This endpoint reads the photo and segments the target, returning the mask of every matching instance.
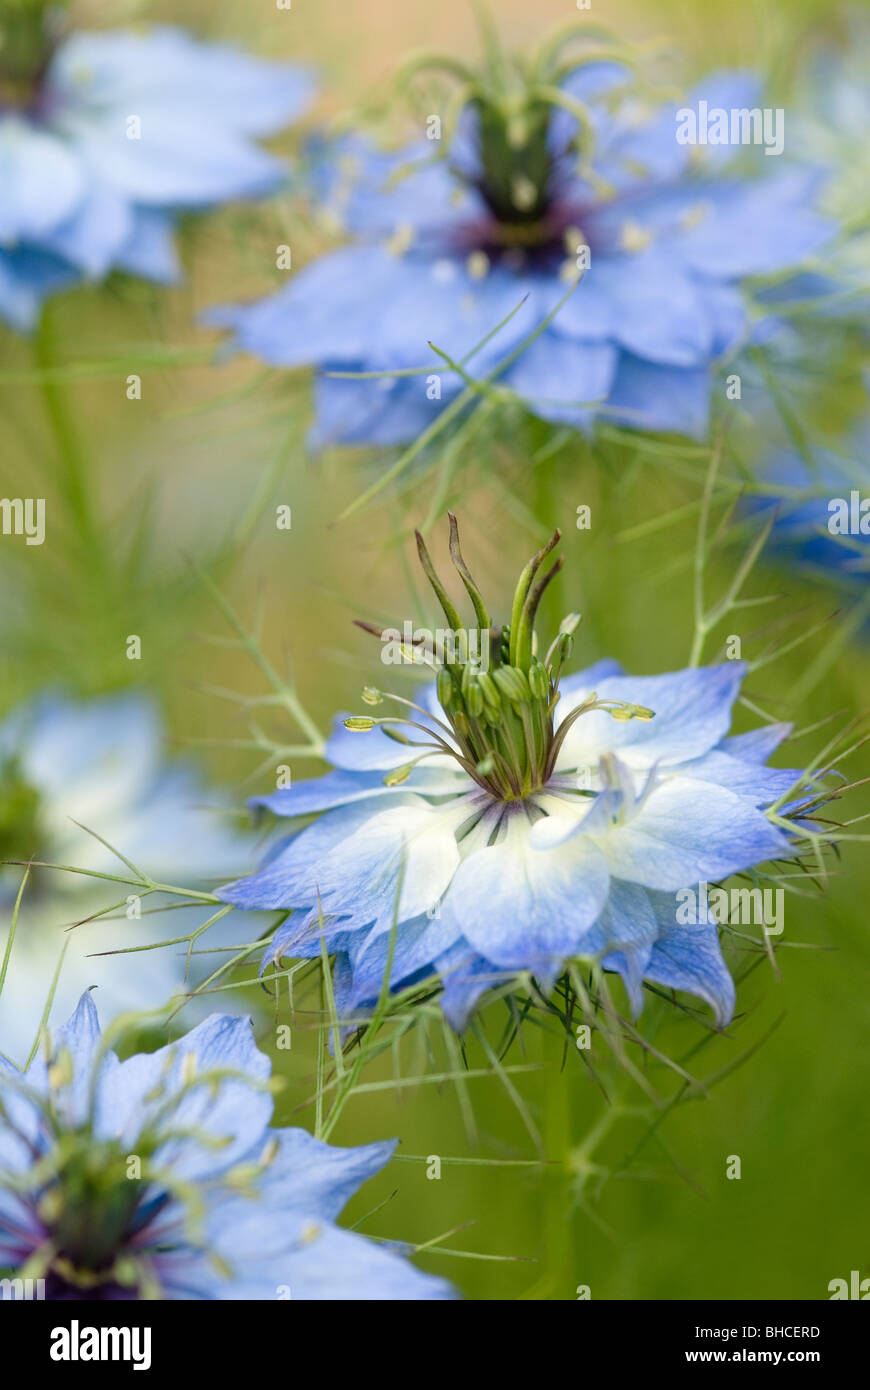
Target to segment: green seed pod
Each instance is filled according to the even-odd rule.
[[[463,710],[457,710],[452,716],[452,721],[455,729],[461,737],[467,738],[470,731],[469,722]]]
[[[453,702],[455,695],[455,691],[453,681],[449,673],[446,668],[442,667],[438,671],[436,682],[437,695],[442,707],[447,710]]]
[[[500,691],[512,702],[528,702],[531,698],[528,682],[523,672],[518,667],[504,666],[493,672],[493,678]]]
[[[547,699],[549,692],[549,680],[546,670],[540,662],[535,661],[530,668],[528,678],[529,686],[532,696],[539,701]]]
[[[474,682],[469,688],[465,694],[465,705],[468,713],[471,718],[476,720],[480,718],[484,711],[484,699],[482,691],[478,685]]]
[[[489,707],[497,714],[500,709],[500,697],[498,689],[491,675],[487,672],[482,671],[478,673],[478,682],[483,693],[484,700]]]

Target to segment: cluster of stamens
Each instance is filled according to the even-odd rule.
[[[526,251],[561,246],[566,229],[576,220],[559,211],[555,176],[558,163],[569,155],[576,160],[576,173],[604,198],[614,193],[594,168],[595,128],[588,106],[565,89],[565,79],[582,67],[613,60],[625,66],[627,86],[642,90],[645,84],[634,53],[614,37],[590,32],[587,25],[569,24],[556,30],[526,55],[504,52],[494,26],[481,14],[485,61],[476,69],[449,55],[423,53],[410,59],[398,72],[395,86],[403,91],[418,77],[443,74],[455,84],[443,118],[438,158],[448,160],[459,181],[473,184],[493,218],[486,237],[496,248]],[[452,154],[453,138],[466,111],[474,113],[477,157],[473,171]],[[560,110],[573,118],[569,133],[560,147],[553,143],[553,117]]]
[[[462,555],[456,518],[450,512],[450,557],[471,601],[477,623],[469,634],[437,574],[422,536],[416,533],[420,562],[454,636],[465,640],[437,644],[429,637],[420,638],[401,654],[408,663],[428,665],[435,673],[438,698],[445,720],[435,719],[415,702],[368,687],[362,697],[369,706],[391,699],[423,718],[355,716],[344,721],[348,731],[363,733],[378,727],[393,741],[421,751],[383,778],[387,786],[403,783],[419,763],[447,754],[482,788],[499,801],[522,801],[548,784],[568,732],[582,714],[601,709],[617,720],[652,719],[654,712],[638,704],[600,699],[593,691],[556,727],[554,716],[560,698],[559,680],[573,647],[573,634],[581,618],[573,613],[564,618],[546,653],[539,655],[534,623],[545,591],[563,565],[561,556],[544,572],[544,562],[561,539],[559,530],[525,565],[514,593],[509,624],[494,626],[481,593]],[[361,621],[360,627],[382,638],[389,630]]]

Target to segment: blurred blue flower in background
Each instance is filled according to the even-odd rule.
[[[155,705],[143,695],[125,694],[79,702],[53,693],[26,705],[0,724],[0,860],[39,861],[68,865],[93,873],[130,876],[127,866],[81,826],[101,836],[140,869],[161,881],[202,888],[204,880],[225,877],[228,862],[248,863],[254,846],[250,836],[235,828],[224,804],[209,799],[194,766],[167,758],[164,731]],[[26,888],[0,1005],[0,1049],[14,1055],[31,1046],[63,944],[67,951],[55,998],[55,1016],[66,1017],[84,988],[98,984],[101,1007],[107,1018],[122,1010],[156,1007],[182,985],[185,948],[96,957],[93,953],[183,935],[176,912],[171,933],[159,917],[137,916],[158,900],[147,898],[116,910],[127,922],[87,922],[68,933],[65,927],[136,892],[133,887],[91,879],[85,875],[33,869]],[[0,905],[5,919],[0,942],[7,938],[13,903],[21,882],[21,869],[0,869]],[[224,919],[217,929],[231,941],[233,927]]]
[[[689,991],[710,1003],[720,1024],[732,1016],[735,989],[722,957],[716,927],[700,912],[695,925],[681,925],[675,893],[796,853],[789,820],[775,824],[765,811],[794,788],[800,773],[764,766],[791,728],[783,723],[728,738],[733,706],[746,668],[740,661],[649,677],[628,677],[609,659],[559,682],[571,641],[568,619],[543,659],[534,654],[533,614],[558,563],[542,581],[536,574],[558,534],[521,575],[508,628],[494,630],[489,670],[470,658],[448,661],[403,717],[339,719],[326,748],[334,772],[254,800],[280,817],[319,817],[273,850],[256,875],[223,887],[217,896],[243,909],[294,909],[276,933],[263,961],[320,955],[322,936],[336,959],[336,998],[346,1016],[376,1001],[389,963],[392,987],[441,972],[443,1010],[458,1030],[485,989],[522,971],[532,972],[547,991],[573,957],[595,957],[622,976],[635,1012],[642,1008],[642,980]],[[454,521],[450,552],[474,599],[483,638],[490,619],[461,559]],[[460,623],[448,600],[445,610],[454,632]],[[369,690],[367,704],[393,698]],[[420,540],[429,579],[432,565]]]
[[[0,1061],[0,1271],[44,1279],[45,1299],[424,1300],[452,1297],[448,1283],[417,1271],[401,1254],[337,1227],[334,1222],[349,1198],[389,1160],[395,1145],[389,1141],[348,1149],[333,1148],[300,1129],[271,1129],[270,1060],[256,1048],[250,1020],[213,1014],[175,1044],[120,1061],[101,1038],[96,1009],[86,993],[46,1057],[38,1056],[23,1076]]]
[[[772,554],[830,582],[846,593],[865,594],[870,576],[870,422],[866,421],[837,449],[814,449],[812,463],[791,448],[772,453],[763,464],[760,478],[771,487],[771,496],[752,499],[752,511],[776,506],[777,514],[771,535]],[[790,490],[807,494],[794,500],[788,496]]]
[[[706,434],[713,365],[752,335],[751,280],[797,269],[831,240],[836,224],[816,210],[819,170],[760,157],[760,151],[678,142],[678,109],[639,90],[630,69],[619,61],[573,62],[553,52],[516,68],[515,81],[459,72],[461,114],[436,148],[426,140],[392,155],[353,135],[321,158],[320,203],[351,240],[307,267],[281,292],[253,305],[210,310],[206,322],[231,329],[239,347],[277,366],[319,368],[312,444],[397,444],[416,438],[466,385],[439,357],[421,374],[352,381],[325,373],[420,369],[432,342],[479,380],[499,368],[498,379],[540,417],[586,429],[598,418],[634,428]],[[686,104],[739,111],[759,105],[759,83],[752,75],[736,71],[707,77]],[[542,332],[519,351],[573,286],[577,286]]]
[[[0,317],[21,331],[33,326],[46,294],[80,279],[99,280],[114,268],[164,283],[179,277],[172,232],[178,212],[271,193],[287,175],[283,163],[257,147],[256,138],[272,135],[301,114],[312,93],[313,81],[300,67],[252,58],[223,45],[202,44],[178,29],[160,26],[136,31],[66,32],[55,6],[33,3],[6,8],[0,23],[0,155]]]

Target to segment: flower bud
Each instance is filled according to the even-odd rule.
[[[531,693],[525,675],[518,667],[505,666],[497,669],[493,672],[493,678],[500,691],[512,702],[528,702],[531,698]]]

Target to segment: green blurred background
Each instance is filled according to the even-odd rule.
[[[45,383],[33,345],[0,329],[0,492],[47,496],[49,517],[64,518],[57,544],[0,552],[2,592],[0,710],[50,683],[88,694],[138,683],[158,693],[179,749],[205,738],[201,754],[213,777],[243,797],[272,783],[249,781],[259,755],[224,745],[246,735],[242,715],[200,689],[204,683],[262,694],[257,668],[202,637],[226,629],[189,563],[200,561],[247,621],[261,602],[263,646],[280,670],[289,662],[304,704],[324,730],[335,709],[356,707],[361,686],[376,676],[376,650],[350,620],[412,616],[417,610],[408,532],[443,501],[460,510],[467,557],[494,605],[507,604],[516,574],[549,524],[565,531],[564,603],[583,612],[575,663],[612,655],[640,674],[685,665],[693,631],[690,574],[705,453],[567,443],[547,460],[541,427],[493,425],[463,453],[442,497],[435,469],[424,469],[346,522],[339,513],[385,465],[382,457],[307,455],[308,383],[242,359],[212,364],[213,338],[195,327],[198,314],[214,302],[265,293],[281,283],[273,248],[288,240],[300,266],[324,244],[324,234],[289,194],[264,206],[227,209],[190,222],[181,234],[187,281],[171,293],[119,278],[103,289],[78,289],[52,302],[48,327],[59,383],[76,412],[94,533],[84,537],[45,422]],[[537,1157],[529,1133],[502,1082],[491,1076],[467,1083],[478,1133],[470,1137],[454,1085],[422,1084],[352,1098],[332,1139],[349,1144],[397,1134],[403,1155],[442,1157],[441,1180],[429,1180],[424,1161],[397,1161],[353,1202],[350,1220],[385,1202],[361,1229],[420,1243],[454,1230],[444,1245],[506,1260],[423,1254],[423,1264],[454,1279],[471,1298],[573,1298],[578,1285],[589,1285],[593,1299],[826,1298],[829,1280],[870,1265],[867,1216],[868,868],[865,846],[851,843],[824,897],[790,898],[778,973],[746,942],[731,952],[736,967],[758,964],[741,988],[739,1024],[693,1059],[700,1075],[726,1070],[757,1041],[759,1049],[701,1098],[676,1107],[650,1138],[642,1117],[619,1119],[595,1155],[609,1175],[589,1203],[576,1205],[575,1174],[562,1162],[601,1117],[604,1104],[575,1052],[533,1026],[525,1030],[526,1061],[544,1066],[512,1079],[541,1132],[549,1166],[503,1166]],[[383,80],[408,48],[423,45],[465,53],[476,43],[473,15],[466,1],[295,0],[291,11],[229,0],[220,7],[184,0],[146,13],[319,68],[325,86],[316,117],[343,112]],[[786,88],[812,37],[841,29],[845,13],[827,3],[680,3],[595,3],[592,19],[628,37],[673,36],[691,75],[724,63],[760,65]],[[807,727],[837,711],[855,713],[867,698],[870,646],[858,638],[845,643],[797,708],[792,694],[811,661],[824,649],[843,614],[826,631],[751,677],[748,689],[767,711]],[[852,363],[834,376],[820,363],[823,380],[799,402],[806,428],[820,440],[846,427],[855,408]],[[291,1053],[273,1053],[289,1084],[279,1101],[279,1117],[310,1124],[316,1029],[302,1022]],[[520,44],[578,13],[569,0],[499,0],[495,8],[506,37]],[[750,591],[783,593],[785,607],[809,606],[807,624],[840,608],[840,599],[763,561]],[[683,1056],[704,1036],[695,1020],[654,1003],[642,1028],[668,1056]],[[445,1060],[435,1032],[429,1060],[420,1029],[363,1079],[387,1079],[394,1064],[408,1076]],[[747,535],[739,531],[711,562],[710,593],[724,589]],[[100,6],[98,22],[121,22],[144,11]],[[593,508],[592,532],[576,531],[573,517],[582,502]],[[292,531],[275,530],[274,507],[292,506]],[[125,660],[125,638],[142,635],[142,662]],[[744,630],[744,655],[757,655],[769,639],[751,633]],[[125,399],[127,374],[142,375],[142,401]],[[743,1160],[740,1181],[725,1178],[730,1155]],[[639,1098],[611,1067],[611,1079],[634,1105]],[[290,154],[299,132],[292,132],[274,147]],[[267,1015],[260,1018],[265,1045],[275,1035]],[[796,746],[800,756],[816,747],[821,733]],[[433,529],[433,545],[444,554],[444,529]]]

